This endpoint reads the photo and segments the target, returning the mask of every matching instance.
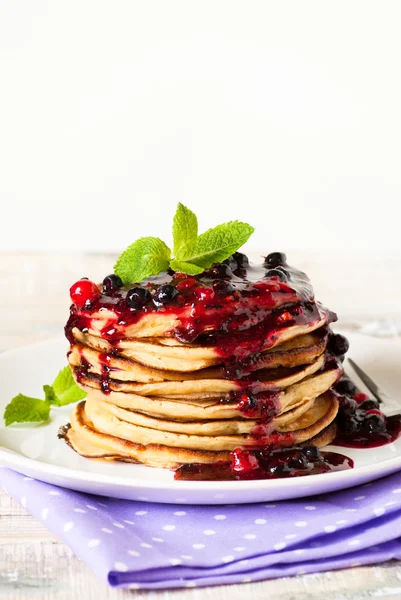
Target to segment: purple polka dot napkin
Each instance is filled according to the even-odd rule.
[[[295,500],[252,505],[200,506],[167,505],[129,501],[88,495],[42,483],[2,467],[0,471],[0,484],[33,515],[41,521],[59,538],[69,545],[80,559],[85,562],[103,579],[113,586],[161,589],[177,587],[190,587],[246,582],[381,562],[391,559],[401,559],[401,474],[397,473],[372,483],[339,492]]]

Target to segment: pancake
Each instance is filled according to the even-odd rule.
[[[201,420],[242,418],[243,414],[238,407],[236,400],[222,402],[218,398],[204,400],[187,398],[182,400],[167,399],[163,397],[151,397],[117,391],[113,391],[106,395],[102,394],[100,381],[97,380],[98,389],[85,385],[81,380],[81,387],[93,398],[104,400],[122,408],[138,411],[151,415],[173,419],[190,420],[194,419]],[[282,412],[306,400],[313,399],[330,389],[341,375],[343,371],[339,368],[327,370],[291,386],[285,390],[277,392]],[[95,380],[91,379],[91,384]]]
[[[106,362],[108,379],[120,382],[129,382],[129,391],[145,395],[155,395],[181,393],[185,394],[214,392],[223,393],[242,389],[241,383],[235,380],[224,379],[224,370],[217,368],[209,368],[193,373],[179,373],[172,371],[159,371],[139,364],[131,360],[110,355],[104,360],[104,355],[95,350],[82,346],[72,345],[68,358],[70,365],[80,368],[85,364],[85,371],[97,375],[103,376]],[[281,387],[286,387],[314,373],[323,367],[325,358],[322,354],[311,364],[289,369],[266,369],[258,372],[259,389],[271,389]]]
[[[85,321],[85,329],[92,335],[103,337],[105,331],[111,328],[118,333],[120,338],[148,338],[173,335],[173,332],[178,330],[189,320],[193,318],[193,302],[185,303],[180,306],[176,305],[174,311],[166,311],[164,307],[141,314],[141,319],[125,319],[127,311],[122,308],[122,304],[112,298],[108,298],[106,302],[98,309],[91,310],[75,307],[72,321],[68,325],[69,329],[74,327],[74,321],[80,322]],[[210,280],[204,287],[205,291],[204,296],[205,302],[202,321],[198,323],[198,334],[208,333],[220,329],[220,323],[228,320],[246,307],[247,313],[247,318],[241,320],[244,328],[255,325],[265,317],[261,308],[271,311],[278,310],[282,307],[297,303],[301,300],[311,301],[312,297],[305,288],[301,297],[297,295],[296,291],[290,287],[277,282],[264,282],[262,293],[256,294],[247,294],[247,285],[243,286],[242,294],[233,295],[230,302],[208,302]],[[203,299],[201,295],[194,298],[200,305]],[[327,315],[323,318],[327,321]]]
[[[86,402],[86,414],[90,417],[92,409],[98,407],[104,413],[116,417],[121,420],[140,426],[161,431],[199,435],[215,436],[222,435],[246,434],[250,433],[259,425],[259,421],[254,419],[203,420],[195,421],[182,420],[178,419],[170,420],[161,417],[148,415],[142,412],[124,409],[112,403],[100,400],[94,396],[89,395]],[[269,425],[272,429],[285,427],[286,423],[293,421],[299,417],[312,406],[314,399],[304,400],[285,412],[273,418]]]
[[[105,354],[113,352],[117,355],[133,360],[137,363],[155,369],[180,372],[193,372],[221,363],[223,359],[218,354],[214,346],[201,346],[193,344],[184,344],[173,338],[160,338],[143,340],[133,339],[123,339],[115,346],[103,338],[81,332],[78,328],[73,328],[72,334],[78,346],[86,346]],[[274,368],[279,366],[288,367],[298,366],[312,362],[325,351],[327,343],[327,328],[321,327],[315,331],[301,335],[286,342],[278,342],[271,348],[262,353],[251,365],[251,371],[267,367]]]
[[[65,434],[66,441],[81,455],[95,458],[107,458],[140,462],[147,465],[156,467],[173,468],[186,463],[208,463],[230,460],[230,449],[239,448],[256,448],[254,438],[248,439],[248,436],[224,436],[223,446],[227,446],[227,450],[221,449],[214,451],[209,448],[208,440],[211,446],[216,446],[215,438],[207,438],[207,436],[176,436],[167,440],[187,444],[183,446],[171,446],[153,441],[144,444],[106,432],[99,432],[87,415],[85,409],[85,402],[81,402],[76,407],[71,417],[71,426]],[[315,443],[319,443],[319,434],[324,442],[329,443],[330,432],[329,428],[335,417],[338,409],[338,402],[334,395],[329,393],[316,399],[310,413],[308,423],[304,419],[299,422],[299,428],[291,430],[290,435],[285,432],[273,439],[275,447],[286,447],[308,442],[314,438]],[[119,421],[110,425],[110,421],[102,415],[95,412],[95,419],[106,429],[112,429],[129,436],[141,436],[138,432],[134,434],[129,425]],[[149,432],[143,432],[142,440],[149,437]],[[194,448],[193,445],[204,445],[204,448]],[[263,445],[269,442],[264,439],[259,442]],[[324,430],[328,430],[326,436],[321,436]]]

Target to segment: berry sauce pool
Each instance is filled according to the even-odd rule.
[[[324,473],[353,468],[353,460],[339,453],[333,452],[320,452],[314,445],[303,448],[280,449],[271,451],[250,452],[238,449],[231,452],[231,462],[222,462],[210,464],[191,464],[183,465],[176,470],[174,476],[176,480],[195,480],[199,481],[212,480],[252,480],[290,478]]]

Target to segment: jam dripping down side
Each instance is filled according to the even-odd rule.
[[[110,371],[113,369],[110,366],[110,361],[111,355],[106,353],[99,354],[99,359],[101,366],[101,371],[100,380],[102,392],[106,395],[110,394]],[[93,377],[91,370],[91,365],[81,353],[81,363],[80,367],[75,369],[75,375],[78,383],[85,383],[85,379]]]
[[[242,413],[244,417],[251,419],[258,419],[262,423],[269,423],[274,417],[280,413],[281,407],[279,392],[265,392],[257,394],[253,394],[249,391],[232,392],[229,396],[228,403],[236,402],[236,408]],[[222,400],[220,401],[223,403],[226,401]]]
[[[217,481],[224,480],[251,480],[289,478],[311,475],[353,468],[353,460],[341,454],[333,452],[321,452],[314,445],[302,448],[298,447],[272,450],[268,449],[250,452],[246,450],[236,449],[231,454],[231,462],[220,462],[209,464],[202,464],[198,463],[181,465],[175,472],[174,479],[179,480]]]
[[[99,358],[101,365],[101,387],[102,391],[105,395],[109,395],[111,390],[110,389],[110,369],[111,371],[110,364],[110,355],[106,353],[100,353]]]
[[[206,328],[202,319],[207,318],[208,324],[214,332],[208,335],[199,335],[197,343],[207,345],[214,345],[219,355],[226,360],[226,368],[230,375],[244,375],[250,361],[256,361],[259,353],[271,347],[277,339],[280,332],[288,327],[306,325],[310,326],[322,319],[322,315],[316,303],[312,302],[304,302],[269,310],[259,309],[254,312],[247,310],[238,310],[223,323],[210,322],[210,316],[200,307],[196,307],[190,319],[183,319],[183,326],[177,331],[179,339],[186,341],[182,329],[198,327],[200,333]]]

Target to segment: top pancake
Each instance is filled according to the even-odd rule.
[[[128,288],[121,288],[109,293],[105,291],[88,307],[71,306],[71,315],[66,327],[66,334],[70,341],[73,337],[72,332],[74,328],[112,343],[129,338],[141,339],[174,336],[187,344],[206,334],[219,333],[224,335],[237,333],[241,336],[251,328],[263,323],[268,325],[266,331],[260,329],[260,334],[265,337],[265,349],[275,344],[276,334],[283,329],[294,329],[293,337],[302,333],[295,329],[301,325],[303,333],[313,325],[317,328],[335,317],[314,301],[312,288],[305,274],[287,265],[283,282],[275,276],[266,277],[266,269],[251,267],[241,270],[242,276],[233,275],[229,280],[230,292],[222,293],[215,284],[221,282],[228,284],[227,280],[210,279],[208,274],[190,277],[177,273],[171,276],[166,273],[141,283],[141,287],[146,288],[153,299],[159,286],[167,283],[174,286],[177,293],[174,299],[160,306],[150,300],[141,308],[131,308],[126,301]],[[226,355],[235,352],[235,343],[233,348],[226,349]]]

